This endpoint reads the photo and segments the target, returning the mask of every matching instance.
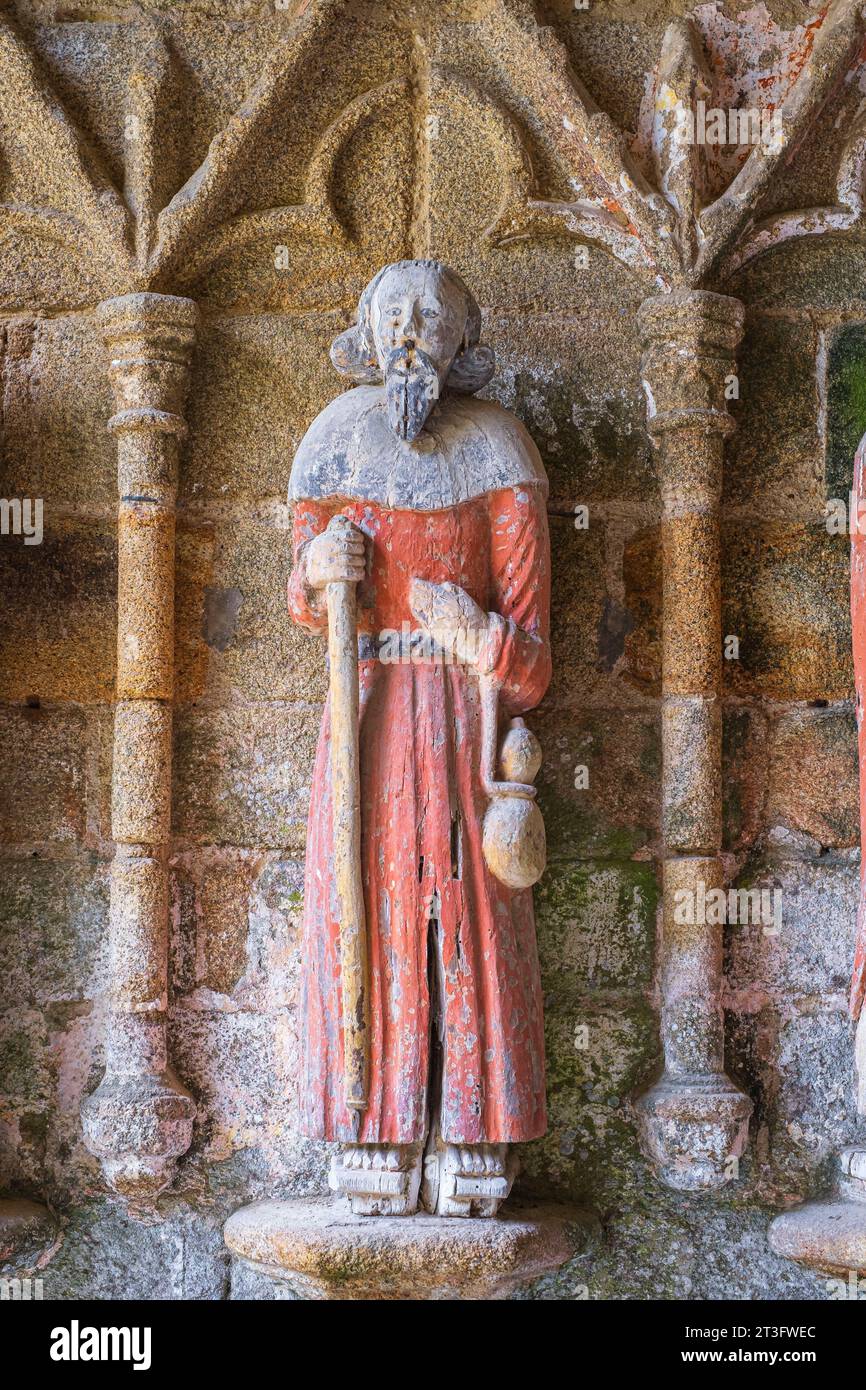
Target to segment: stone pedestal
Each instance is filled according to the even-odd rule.
[[[844,1277],[852,1273],[866,1276],[866,1144],[843,1150],[839,1158],[841,1173],[838,1196],[832,1200],[810,1203],[777,1217],[769,1228],[769,1244],[776,1254],[812,1268]]]
[[[494,1219],[437,1217],[421,1214],[410,1217],[366,1217],[353,1215],[345,1205],[325,1198],[261,1202],[239,1209],[225,1225],[225,1240],[230,1251],[253,1268],[284,1283],[303,1298],[314,1300],[500,1300],[516,1289],[558,1269],[586,1247],[598,1227],[594,1217],[578,1210],[553,1207],[514,1207]]]
[[[724,1074],[719,1072],[705,1076],[666,1075],[637,1101],[643,1147],[665,1184],[674,1190],[699,1191],[717,1187],[738,1175],[736,1163],[745,1148],[752,1103]]]

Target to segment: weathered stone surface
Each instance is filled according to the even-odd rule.
[[[738,397],[731,401],[731,410],[738,426],[727,447],[723,498],[725,505],[745,509],[765,518],[818,520],[824,501],[822,446],[819,431],[823,385],[817,377],[818,333],[809,318],[791,320],[753,314],[748,319],[738,363]]]
[[[116,450],[105,425],[111,413],[112,391],[104,370],[104,349],[99,328],[92,313],[35,318],[29,315],[13,319],[8,325],[3,404],[3,446],[0,450],[0,494],[5,497],[23,496],[44,498],[47,524],[55,525],[54,509],[75,505],[103,509],[113,506],[116,495]],[[28,253],[36,257],[34,270],[45,272],[39,243],[31,239],[27,244]],[[92,602],[92,580],[78,595],[78,602]],[[51,255],[57,252],[57,242],[51,244]]]
[[[11,1168],[30,1191],[49,1191],[60,1209],[77,1200],[76,1195],[100,1186],[99,1165],[84,1146],[80,1109],[84,1097],[95,1087],[101,1075],[104,1031],[99,997],[94,986],[92,999],[57,1000],[44,1007],[48,1031],[47,1064],[52,1084],[38,1110],[21,1108],[9,1138],[15,1151]],[[101,953],[107,943],[100,942]]]
[[[114,840],[151,846],[164,844],[168,839],[171,812],[170,787],[172,720],[171,707],[156,700],[129,700],[116,705],[112,789],[112,832]]]
[[[550,516],[554,595],[551,616],[552,682],[542,708],[569,708],[608,703],[627,703],[630,694],[615,677],[631,625],[631,616],[608,590],[605,569],[605,527],[597,523],[584,530],[575,528],[573,517]]]
[[[168,880],[163,859],[128,851],[124,845],[118,845],[111,871],[110,931],[111,935],[111,985],[112,1005],[119,1010],[163,1010],[167,1003]]]
[[[724,799],[724,848],[737,852],[753,845],[759,834],[769,832],[782,843],[791,836],[798,837],[804,853],[821,853],[821,847],[843,850],[856,844],[858,833],[858,797],[855,723],[848,702],[826,708],[798,707],[772,718],[756,707],[730,703],[724,711],[723,753]],[[805,836],[812,841],[813,851],[807,850]]]
[[[229,1008],[175,1013],[169,1028],[170,1048],[179,1070],[198,1098],[206,1124],[198,1139],[208,1163],[223,1160],[237,1151],[259,1146],[275,1158],[280,1130],[297,1126],[297,1061],[284,1017]]]
[[[542,743],[544,758],[537,780],[547,836],[548,859],[605,857],[624,858],[640,850],[657,835],[659,818],[658,780],[660,773],[659,724],[653,712],[566,711],[533,712],[529,722]]]
[[[641,1097],[638,1103],[643,1151],[667,1187],[678,1191],[699,1192],[720,1189],[739,1178],[739,1164],[747,1147],[752,1100],[715,1064],[712,1074],[692,1077],[668,1072]]]
[[[192,850],[173,859],[173,910],[174,932],[173,985],[183,1007],[229,1009],[234,1005],[253,1010],[272,1010],[294,1006],[298,957],[298,937],[303,896],[303,864],[260,851],[221,849]]]
[[[664,1071],[636,1103],[642,1149],[666,1186],[687,1191],[718,1188],[730,1180],[729,1163],[745,1153],[752,1102],[725,1073],[722,1006],[722,933],[719,919],[705,911],[705,894],[719,891],[725,876],[720,856],[723,804],[720,782],[722,769],[720,508],[724,441],[736,428],[727,406],[745,314],[741,301],[695,288],[691,286],[645,299],[638,313],[643,341],[641,376],[647,407],[647,428],[657,449],[662,503],[662,930],[658,977]],[[697,180],[689,160],[668,151],[667,139],[657,132],[654,155],[676,191],[683,254],[698,265],[709,245],[693,223]],[[659,78],[674,80],[680,30],[669,30],[660,61]],[[694,61],[690,30],[683,60],[692,72]],[[728,216],[723,198],[713,206],[723,223]]]
[[[622,1003],[582,994],[568,994],[564,991],[546,994],[548,1090],[552,1132],[560,1130],[574,1108],[587,1103],[608,1105],[615,1109],[636,1090],[655,1060],[655,1023],[651,1011],[639,997],[627,997]]]
[[[718,893],[724,881],[724,869],[719,856],[666,857],[662,870],[663,916],[660,982],[665,1004],[662,1015],[662,1032],[668,1071],[692,1084],[692,1078],[701,1077],[708,1081],[722,1070],[724,1044],[719,989],[722,960],[722,931],[719,919],[707,906],[711,894]]]
[[[89,1000],[104,987],[106,965],[107,865],[89,858],[71,863],[29,858],[22,860],[5,859],[0,877],[0,912],[5,926],[0,942],[0,993],[7,1007],[25,1000],[46,1008],[53,1002]]]
[[[662,522],[661,537],[664,576],[663,607],[662,679],[666,695],[714,697],[718,691],[721,655],[718,648],[718,615],[720,602],[718,517],[685,503],[686,510],[678,504],[673,514]],[[695,446],[691,436],[686,446],[689,451]],[[672,482],[672,489],[679,492],[681,484]]]
[[[278,1301],[299,1301],[302,1296],[292,1290],[289,1285],[262,1272],[242,1259],[231,1260],[230,1286],[229,1297],[232,1301],[253,1301],[257,1302]]]
[[[841,499],[849,508],[855,453],[866,428],[866,330],[861,323],[854,322],[841,325],[830,334],[826,365],[826,380],[825,489],[827,498]]]
[[[177,520],[175,542],[175,596],[174,663],[175,699],[181,705],[201,698],[210,678],[211,666],[211,649],[202,636],[214,560],[214,527],[212,521],[193,525],[182,514]],[[222,616],[221,631],[230,641],[231,621],[239,605],[239,595],[231,602],[218,590],[218,610]]]
[[[100,1159],[104,1175],[113,1191],[135,1204],[148,1205],[173,1182],[177,1159],[189,1149],[196,1110],[194,1099],[166,1066],[166,1056],[155,1057],[162,1038],[158,1038],[150,1056],[143,1060],[139,1053],[124,1066],[107,1071],[98,1088],[83,1100],[81,1108],[82,1129],[88,1150]],[[119,1032],[122,1022],[115,1018],[110,1022]],[[122,1040],[125,1045],[133,1041],[127,1035]]]
[[[721,661],[725,693],[797,700],[839,700],[849,698],[853,687],[848,592],[848,537],[829,535],[823,525],[806,528],[731,522],[722,528],[722,638],[737,637],[740,656]],[[660,586],[658,580],[658,539],[652,532],[639,532],[627,546],[624,561],[627,607],[635,621],[625,645],[628,672],[652,690],[657,689],[660,661]]]
[[[179,836],[200,842],[296,849],[304,848],[313,753],[321,715],[318,706],[261,703],[213,710],[183,709],[176,715],[174,829]]]
[[[730,281],[730,290],[755,309],[799,310],[808,309],[846,314],[862,317],[864,306],[861,257],[852,245],[833,238],[807,237],[791,241],[754,260]]]
[[[0,1267],[27,1266],[33,1263],[53,1242],[56,1232],[55,1222],[47,1208],[35,1202],[24,1199],[1,1199],[0,1204]]]
[[[729,925],[726,932],[728,965],[726,982],[744,1011],[760,1006],[762,998],[792,1001],[816,998],[823,993],[845,993],[850,972],[858,895],[858,866],[819,862],[812,864],[783,860],[752,866],[730,885],[745,892],[764,893],[765,920],[755,920],[756,914],[750,911],[748,922]]]
[[[662,637],[661,616],[662,588],[662,556],[659,530],[638,529],[627,539],[622,556],[623,606],[629,617],[623,639],[624,673],[628,681],[647,693],[657,696],[661,691]]]
[[[172,1073],[165,1045],[168,960],[168,879],[164,853],[170,830],[174,602],[174,543],[178,440],[187,433],[183,413],[198,316],[197,304],[181,296],[139,292],[104,298],[97,310],[116,407],[107,427],[117,437],[118,537],[117,594],[117,674],[111,790],[111,833],[117,844],[111,873],[109,974],[110,980],[104,1076],[81,1106],[82,1131],[88,1150],[100,1159],[109,1186],[132,1201],[151,1200],[171,1182],[176,1160],[189,1147],[196,1104]],[[8,31],[14,63],[22,57]],[[125,253],[115,242],[114,261]]]
[[[725,688],[736,694],[753,694],[804,700],[849,698],[852,687],[848,593],[848,539],[829,536],[824,528],[801,529],[766,527],[728,530],[723,551],[724,596],[723,633],[739,637],[739,660],[724,661]]]
[[[4,1021],[4,1032],[0,1045],[0,1073],[3,1077],[3,1088],[5,1100],[12,1109],[40,1108],[49,1102],[52,1091],[52,1081],[47,1043],[47,1021],[41,1011],[21,1005],[6,1010]]]
[[[796,710],[782,717],[775,726],[768,780],[767,820],[770,825],[782,825],[809,835],[829,848],[846,848],[857,844],[859,836],[859,806],[856,726],[853,709],[847,705],[824,710]]]
[[[594,863],[568,864],[550,864],[535,893],[537,929],[543,980],[568,980],[580,987],[594,989],[640,989],[648,986],[652,976],[653,946],[658,892],[652,865],[632,863]]]
[[[723,805],[723,849],[736,852],[749,847],[763,828],[769,753],[769,721],[763,710],[729,704],[723,710],[722,755]]]
[[[118,512],[118,532],[117,699],[122,700],[171,700],[173,693],[174,606],[173,602],[175,525],[173,508],[146,502],[121,502]]]
[[[848,1283],[851,1272],[858,1276],[866,1272],[866,1202],[832,1201],[812,1204],[778,1216],[770,1227],[769,1239],[771,1247],[776,1254],[812,1268],[839,1276]]]
[[[836,1156],[856,1126],[853,1091],[851,1026],[844,1010],[844,997],[825,1002],[813,996],[789,1004],[785,998],[769,1006],[757,998],[750,1009],[747,1000],[733,1000],[734,1008],[727,1017],[730,1066],[747,1080],[755,1101],[754,1123],[756,1158],[765,1166],[759,1185],[766,1199],[781,1204],[805,1199],[819,1182],[828,1187],[832,1181]]]
[[[327,349],[344,322],[342,316],[322,313],[291,317],[263,314],[208,318],[198,348],[189,408],[190,437],[181,478],[181,501],[221,503],[270,498],[284,503],[291,458],[311,420],[340,389],[340,380],[328,361]],[[285,362],[292,362],[291,372],[286,373]]]
[[[497,373],[489,393],[522,418],[539,447],[550,481],[551,504],[556,510],[618,497],[645,501],[656,492],[656,473],[643,425],[643,406],[639,391],[639,350],[632,303],[619,306],[613,317],[547,315],[511,317],[494,312],[485,325],[485,336],[497,352]],[[572,355],[574,343],[582,345],[579,360]],[[567,363],[574,363],[573,375],[566,374]]]
[[[4,793],[0,805],[0,838],[6,845],[44,841],[70,843],[83,839],[86,826],[86,770],[88,747],[88,725],[84,712],[77,709],[0,708],[0,744],[5,775]]]
[[[713,853],[721,844],[722,801],[717,792],[721,760],[722,730],[722,712],[717,698],[706,699],[700,696],[668,694],[662,703],[662,764],[665,774],[662,798],[662,835],[667,851],[689,853]]]
[[[53,311],[59,304],[65,308],[85,310],[97,301],[100,291],[99,281],[72,249],[39,237],[7,238],[5,247],[3,280],[0,289],[0,302],[4,309],[14,312]]]
[[[590,1252],[570,1276],[554,1283],[551,1296],[620,1300],[628,1288],[630,1298],[641,1300],[795,1300],[826,1301],[831,1293],[825,1276],[793,1264],[767,1248],[767,1212],[764,1206],[707,1202],[706,1195],[664,1194],[659,1190],[644,1204],[631,1209],[618,1226],[613,1241]],[[572,1292],[575,1282],[580,1286],[580,1294]]]
[[[117,1203],[102,1200],[72,1206],[66,1218],[59,1249],[48,1267],[41,1271],[44,1299],[150,1300],[210,1300],[224,1298],[228,1276],[228,1257],[223,1244],[219,1218],[212,1218],[206,1208],[186,1209],[178,1203],[159,1212],[159,1219],[131,1220]]]
[[[555,992],[550,985],[545,992],[548,1125],[546,1136],[521,1150],[526,1190],[547,1192],[559,1201],[589,1201],[598,1208],[629,1191],[637,1202],[646,1180],[646,1167],[639,1151],[631,1099],[656,1073],[660,1059],[657,1024],[651,1011],[640,996],[600,991],[596,994]]]
[[[574,1211],[545,1208],[515,1209],[497,1221],[422,1216],[371,1220],[335,1208],[331,1202],[313,1201],[301,1202],[262,1202],[236,1212],[226,1225],[226,1241],[233,1254],[289,1284],[292,1289],[307,1299],[369,1300],[420,1299],[497,1299],[563,1265],[585,1246],[594,1229],[592,1220]]]
[[[529,193],[535,180],[522,174],[524,164],[543,180],[553,198],[569,201],[575,195],[566,176],[555,168],[526,123],[538,124],[527,102],[511,92],[508,104],[497,102],[498,74],[493,56],[503,37],[482,27],[478,33],[465,19],[502,19],[495,6],[484,3],[481,8],[466,6],[463,16],[433,34],[435,67],[429,93],[426,155],[429,161],[429,239],[437,254],[459,266],[477,288],[482,303],[497,307],[536,303],[560,311],[586,304],[588,284],[598,285],[605,300],[615,304],[641,296],[633,276],[601,247],[588,247],[556,232],[567,232],[567,224],[551,221],[546,229],[554,233],[545,243],[535,236],[520,236],[520,220],[527,211],[513,185],[525,181]],[[509,46],[509,66],[518,65],[521,85],[534,79],[529,54]],[[503,239],[514,229],[518,234],[503,244],[496,234],[498,228]],[[467,185],[473,188],[473,198],[466,198]],[[508,217],[515,213],[516,229]]]
[[[232,995],[246,969],[249,901],[256,864],[251,857],[234,854],[226,861],[207,859],[204,863],[175,868],[175,899],[178,909],[177,925],[181,934],[191,933],[187,958],[195,972],[191,981],[180,976],[178,983],[202,987],[222,995]]]
[[[44,539],[40,545],[26,545],[23,538],[11,535],[0,538],[0,584],[6,605],[0,638],[0,697],[11,702],[38,701],[86,704],[108,702],[113,698],[115,673],[116,577],[116,545],[112,527],[100,520],[52,518],[52,497],[44,505]],[[33,497],[33,487],[30,483],[23,495]],[[11,490],[3,495],[21,496]]]
[[[178,697],[182,702],[205,697],[226,702],[238,697],[247,700],[324,700],[327,690],[323,642],[299,629],[288,617],[286,587],[291,568],[291,543],[287,510],[281,505],[276,514],[257,521],[232,519],[221,524],[184,528],[179,534],[178,581],[179,612],[174,656],[180,667]]]
[[[331,207],[320,210],[314,179],[309,205],[318,216],[309,235],[301,217],[299,226],[290,221],[227,250],[190,287],[195,296],[221,309],[245,312],[253,303],[257,310],[286,314],[318,310],[353,301],[379,265],[410,253],[410,229],[414,208],[410,182],[416,158],[412,109],[406,84],[394,71],[411,69],[411,32],[398,16],[373,10],[355,16],[341,9],[325,13],[317,35],[328,51],[328,83],[323,83],[318,61],[297,65],[283,85],[283,97],[295,114],[295,138],[286,141],[282,128],[271,128],[254,159],[247,162],[242,180],[249,207],[265,209],[303,201],[306,167],[333,123],[342,126],[341,139],[329,141],[325,177]],[[250,87],[273,44],[261,30],[254,40],[259,54],[251,60]],[[354,119],[339,120],[366,93],[372,94]],[[276,248],[282,244],[290,253],[277,263]],[[191,280],[191,268],[183,267],[184,279]]]

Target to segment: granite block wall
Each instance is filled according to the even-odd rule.
[[[711,1196],[664,1190],[640,1151],[632,1101],[660,1069],[655,951],[660,835],[660,504],[654,454],[646,432],[635,311],[653,287],[643,273],[528,207],[578,198],[586,171],[563,160],[540,56],[557,44],[596,101],[640,149],[649,80],[678,0],[592,0],[588,8],[507,0],[325,4],[223,0],[87,5],[74,0],[5,0],[1,65],[20,109],[0,108],[0,496],[43,500],[44,538],[2,535],[0,870],[0,1193],[44,1202],[56,1218],[56,1239],[39,1260],[46,1298],[221,1299],[285,1296],[265,1280],[231,1266],[220,1229],[229,1212],[260,1196],[316,1193],[326,1185],[327,1151],[296,1129],[298,931],[312,758],[326,685],[322,646],[290,624],[285,605],[290,518],[285,499],[292,453],[315,414],[342,387],[326,356],[372,272],[396,257],[433,254],[453,263],[477,294],[499,366],[489,392],[523,419],[549,470],[554,579],[553,685],[532,721],[546,752],[540,781],[551,863],[535,895],[547,1014],[549,1132],[524,1154],[523,1194],[594,1207],[602,1237],[570,1269],[525,1294],[535,1298],[828,1298],[827,1281],[772,1256],[765,1235],[773,1212],[830,1186],[833,1154],[856,1135],[852,1031],[846,1010],[859,877],[857,768],[848,601],[849,536],[827,530],[827,499],[848,499],[854,450],[866,426],[866,247],[842,234],[790,239],[713,284],[747,306],[723,502],[723,633],[738,637],[738,656],[724,662],[724,850],[730,883],[781,892],[782,933],[731,927],[726,939],[727,1068],[756,1104],[740,1181]],[[107,986],[107,899],[116,617],[116,453],[105,425],[114,407],[95,310],[102,298],[144,286],[196,299],[203,318],[192,369],[178,501],[169,1035],[174,1066],[199,1107],[192,1146],[171,1192],[132,1213],[112,1195],[82,1139],[78,1107],[101,1077]],[[730,1],[695,11],[719,72],[775,68],[822,11],[802,0]],[[207,148],[248,95],[279,68],[266,118],[210,200],[181,226]],[[829,108],[773,193],[773,211],[827,202],[838,162],[838,113]],[[133,241],[116,234],[98,171],[135,213]],[[491,233],[520,203],[527,218],[512,236]],[[54,92],[68,124],[39,106],[32,91]],[[6,207],[56,210],[52,223],[6,213]],[[175,197],[176,222],[156,220]]]

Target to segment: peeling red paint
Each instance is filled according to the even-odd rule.
[[[370,960],[371,1016],[369,1105],[357,1136],[343,1100],[338,929],[330,873],[329,714],[325,712],[314,775],[309,826],[304,918],[302,1123],[305,1134],[334,1140],[407,1144],[423,1139],[428,1123],[432,1015],[431,978],[439,977],[442,1015],[441,1129],[445,1141],[470,1143],[525,1141],[541,1135],[545,1127],[542,1009],[530,890],[511,891],[489,873],[482,854],[481,827],[487,801],[481,782],[481,714],[477,676],[464,666],[429,660],[394,663],[361,660],[360,760],[362,791],[362,853]],[[434,512],[397,511],[370,502],[302,501],[295,508],[295,554],[342,509],[372,541],[370,579],[359,591],[359,625],[368,635],[414,627],[408,591],[413,577],[459,584],[484,608],[505,618],[490,656],[506,710],[516,714],[539,703],[549,680],[548,614],[550,585],[545,500],[539,488],[518,486]],[[316,632],[325,624],[303,584],[303,564],[297,559],[288,597],[294,619]],[[454,871],[455,832],[459,843],[459,876]]]

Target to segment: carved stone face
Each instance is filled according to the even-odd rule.
[[[406,441],[413,441],[420,433],[443,388],[453,360],[462,342],[466,324],[466,305],[461,291],[434,267],[420,265],[407,268],[395,269],[384,276],[377,289],[371,309],[371,326],[378,359],[384,374],[389,421],[396,434]]]

